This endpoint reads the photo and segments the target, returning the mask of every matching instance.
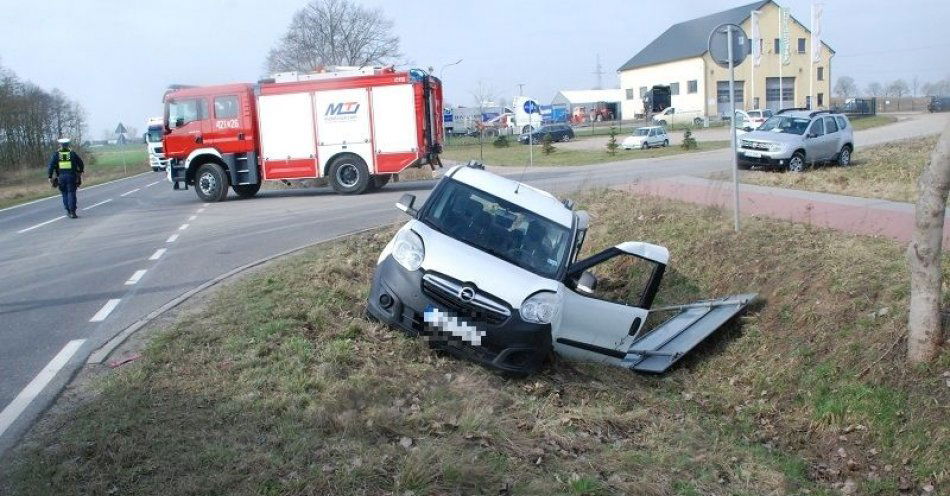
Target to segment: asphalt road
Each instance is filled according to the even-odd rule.
[[[338,196],[326,188],[262,191],[257,198],[204,204],[191,191],[173,191],[160,174],[149,173],[79,191],[79,220],[65,219],[58,197],[0,211],[0,408],[0,455],[9,448],[49,404],[91,353],[125,328],[176,297],[228,271],[270,255],[365,228],[399,221],[403,217],[392,205],[405,192],[413,192],[423,201],[434,181],[419,181],[390,184],[380,192],[359,196]],[[655,159],[633,160],[590,166],[494,170],[519,178],[523,172],[525,183],[564,194],[590,187],[628,183],[653,177],[711,173],[730,169],[728,149]],[[939,132],[944,116],[921,115],[886,127],[860,132],[856,140],[859,146]]]

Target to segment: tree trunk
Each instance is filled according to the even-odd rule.
[[[907,358],[910,363],[919,363],[933,360],[937,355],[943,342],[943,332],[941,324],[941,254],[947,196],[950,191],[950,121],[948,121],[938,142],[931,155],[930,161],[918,180],[918,198],[916,206],[914,234],[907,251],[911,280],[909,319],[908,350]]]

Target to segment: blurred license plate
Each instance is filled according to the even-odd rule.
[[[743,153],[745,154],[745,156],[752,158],[759,158],[763,157],[761,152],[747,151]]]
[[[478,346],[481,341],[481,337],[485,336],[485,331],[478,330],[474,324],[468,323],[447,312],[430,305],[425,310],[423,316],[426,323],[443,332],[449,334],[458,338],[465,342]]]

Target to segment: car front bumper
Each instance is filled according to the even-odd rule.
[[[779,167],[783,168],[787,166],[789,158],[783,152],[769,152],[754,150],[739,149],[737,153],[737,160],[742,165],[772,167]]]
[[[423,288],[424,270],[407,271],[389,255],[377,267],[367,305],[367,311],[369,315],[412,336],[421,335],[427,338],[431,347],[445,351],[462,358],[472,360],[497,371],[511,375],[524,376],[537,371],[551,351],[551,328],[549,324],[537,324],[523,321],[515,310],[500,323],[491,324],[482,320],[474,320],[473,315],[462,313],[458,315],[459,319],[485,332],[478,346],[447,335],[424,322],[424,312],[429,308],[436,308],[443,311],[453,311]]]

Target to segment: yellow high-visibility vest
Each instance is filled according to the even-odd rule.
[[[71,151],[59,151],[59,160],[58,165],[60,170],[71,170],[72,168]]]

